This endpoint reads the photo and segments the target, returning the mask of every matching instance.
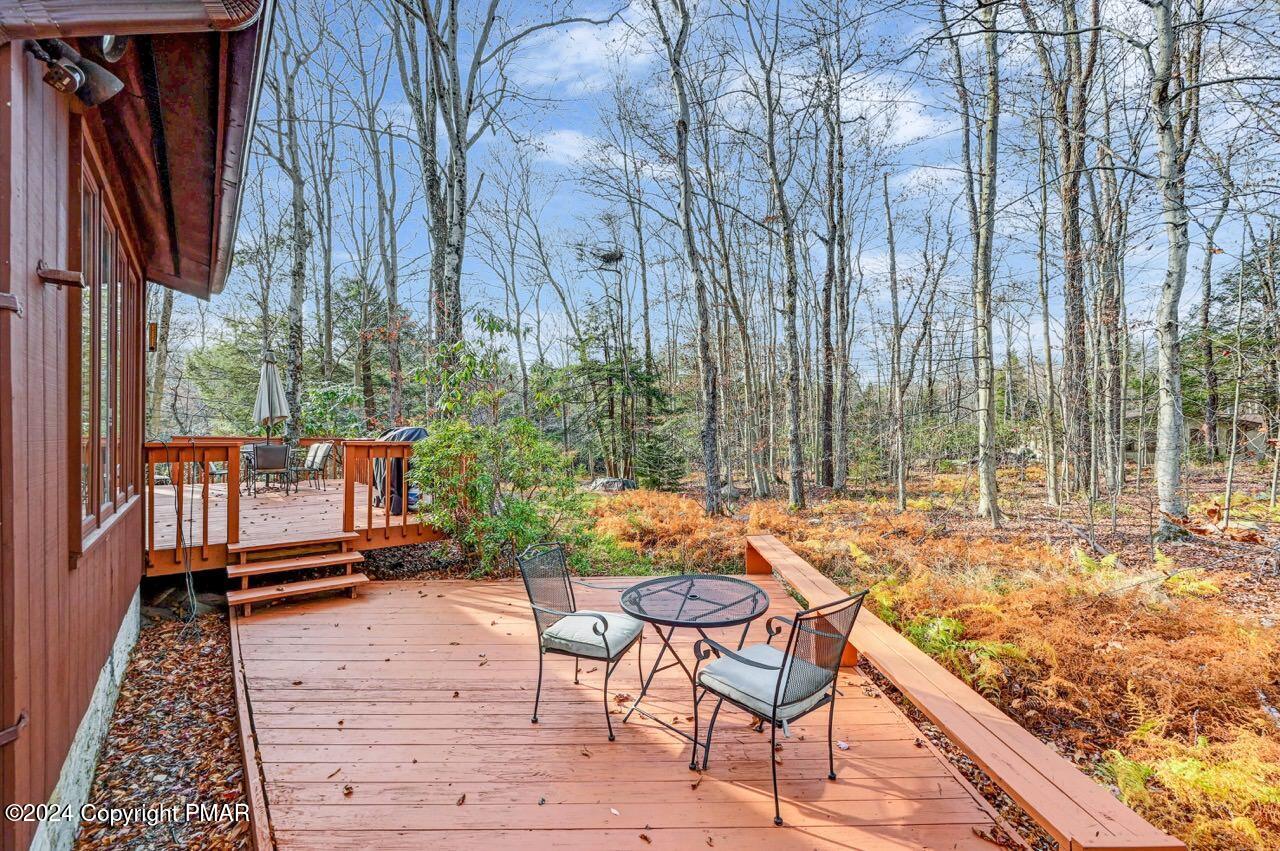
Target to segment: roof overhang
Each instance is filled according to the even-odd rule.
[[[259,20],[265,2],[260,0],[98,0],[0,0],[0,43],[15,39],[64,38],[109,34],[120,35],[146,35],[239,30]]]
[[[12,38],[87,38],[109,34],[134,36],[128,52],[108,69],[125,83],[124,92],[83,114],[102,141],[115,191],[129,202],[148,280],[205,299],[222,290],[231,265],[234,240],[270,35],[273,0],[121,0],[78,3],[54,0],[0,0],[0,41]]]

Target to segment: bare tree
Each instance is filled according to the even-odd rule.
[[[303,310],[306,294],[306,272],[312,233],[309,225],[307,172],[304,162],[304,136],[308,128],[308,117],[305,113],[305,72],[311,59],[320,48],[323,40],[323,18],[317,15],[314,28],[305,28],[294,1],[282,5],[279,25],[274,28],[275,48],[265,81],[275,112],[271,119],[262,121],[265,132],[258,137],[262,147],[288,179],[290,187],[290,283],[286,322],[285,394],[292,416],[287,420],[286,437],[294,444],[302,434],[301,393],[303,381]]]
[[[694,190],[689,158],[689,139],[691,115],[685,62],[692,26],[691,16],[686,0],[668,0],[669,12],[664,10],[660,0],[648,0],[668,64],[670,78],[676,101],[675,132],[676,165],[679,183],[679,202],[678,209],[685,259],[694,292],[697,316],[697,349],[702,378],[703,426],[701,440],[705,479],[704,507],[709,515],[720,512],[720,463],[718,441],[719,382],[718,366],[711,352],[711,310],[693,218]]]

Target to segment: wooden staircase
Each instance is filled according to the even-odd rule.
[[[237,562],[226,567],[229,580],[239,580],[240,587],[226,593],[229,607],[241,606],[243,616],[250,616],[253,605],[299,595],[338,590],[346,590],[355,598],[357,588],[369,581],[366,574],[354,572],[354,566],[364,560],[363,555],[352,548],[352,543],[359,535],[355,532],[340,532],[301,542],[266,544],[232,544],[228,546],[228,555],[236,558]],[[251,577],[325,568],[340,568],[344,571],[336,575],[306,580],[279,581],[269,585],[250,586]]]

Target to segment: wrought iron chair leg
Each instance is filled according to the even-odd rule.
[[[777,723],[771,723],[771,737],[769,757],[771,768],[773,791],[775,806],[775,815],[774,822],[776,826],[781,826],[783,822],[780,812],[780,808],[777,781],[776,739]]]
[[[699,723],[699,711],[698,687],[695,679],[692,689],[693,701],[693,720],[692,743],[692,750],[689,769],[694,771],[698,771],[697,758],[698,737]]]
[[[707,770],[709,762],[709,751],[715,724],[720,710],[723,704],[723,698],[720,698],[713,710],[709,724],[704,749],[703,771]]]
[[[573,657],[575,658],[575,675],[574,684],[579,684],[579,669],[580,671],[579,661],[577,657]]]
[[[531,723],[538,723],[538,709],[540,701],[540,696],[543,674],[543,660],[544,654],[540,647],[538,660],[539,662],[537,688],[535,696],[535,702],[534,711],[531,719]]]
[[[831,704],[829,713],[828,730],[829,770],[828,779],[832,781],[838,779],[834,769],[833,738],[833,727],[835,702],[834,685],[833,683],[833,693],[831,699]]]
[[[615,736],[612,727],[611,718],[609,712],[609,707],[608,686],[609,678],[613,668],[616,664],[612,665],[606,660],[605,666],[603,692],[603,704],[608,730],[608,741],[615,741]]]

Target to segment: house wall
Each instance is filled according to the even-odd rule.
[[[0,292],[14,293],[22,304],[22,316],[0,309],[0,728],[6,727],[25,711],[30,721],[16,741],[0,749],[0,803],[48,803],[105,671],[114,674],[123,627],[134,603],[143,568],[143,504],[139,494],[125,494],[100,528],[84,538],[78,516],[79,466],[74,454],[79,435],[79,394],[73,382],[79,368],[78,325],[79,289],[41,284],[35,274],[38,260],[53,268],[79,268],[78,238],[71,225],[78,217],[78,146],[72,143],[79,121],[70,110],[70,99],[41,82],[42,67],[15,43],[0,45]],[[0,820],[0,847],[27,848],[38,825]],[[141,282],[129,282],[130,306],[122,320],[140,349],[143,318]],[[125,371],[126,403],[141,417],[141,351],[131,353],[132,369]],[[83,783],[59,786],[84,795]],[[135,453],[124,456],[128,464],[139,463]],[[83,747],[73,762],[84,763]],[[101,696],[93,712],[103,712]]]

